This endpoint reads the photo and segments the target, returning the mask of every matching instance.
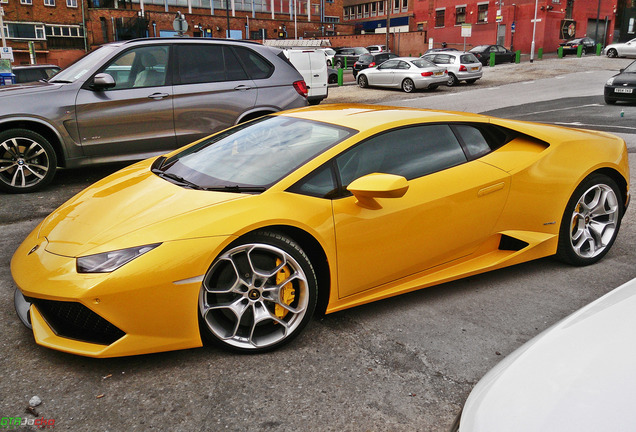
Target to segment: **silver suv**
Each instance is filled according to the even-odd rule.
[[[58,166],[69,168],[116,161],[138,160],[164,153],[228,127],[266,114],[286,109],[306,106],[307,87],[301,75],[287,60],[281,50],[254,43],[216,39],[158,38],[117,42],[104,45],[85,56],[46,82],[9,86],[0,89],[0,189],[12,193],[36,191],[51,181]]]

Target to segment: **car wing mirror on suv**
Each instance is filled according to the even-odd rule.
[[[106,73],[100,73],[95,75],[91,88],[94,90],[99,91],[115,87],[116,83],[113,77]]]

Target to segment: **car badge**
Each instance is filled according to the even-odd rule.
[[[29,255],[36,251],[39,247],[39,245],[35,245],[28,253],[27,255]]]

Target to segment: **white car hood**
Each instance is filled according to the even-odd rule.
[[[621,431],[636,430],[636,279],[633,279],[571,315],[520,347],[484,376],[469,395],[461,418],[460,431],[509,432],[525,432],[574,431],[578,432]]]

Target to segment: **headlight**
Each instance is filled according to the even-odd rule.
[[[127,263],[162,244],[160,243],[135,247],[80,257],[76,258],[76,267],[78,273],[107,273],[115,270]]]
[[[609,86],[613,85],[613,84],[615,77],[613,77],[609,79],[606,83],[606,85],[610,85]]]

